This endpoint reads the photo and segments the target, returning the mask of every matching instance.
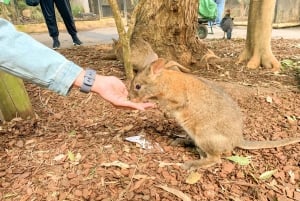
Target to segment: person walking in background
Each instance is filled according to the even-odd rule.
[[[220,24],[220,26],[224,32],[223,40],[225,37],[225,33],[227,38],[227,39],[231,39],[232,32],[233,26],[233,19],[230,14],[230,9],[228,9],[225,11],[225,15],[222,20]]]
[[[40,4],[42,11],[49,33],[53,40],[53,49],[57,49],[60,48],[59,33],[56,18],[54,4],[59,12],[63,20],[65,25],[68,32],[71,36],[73,41],[73,45],[76,46],[80,46],[82,43],[79,39],[77,35],[77,31],[73,17],[71,7],[69,0],[40,0]]]
[[[222,19],[225,6],[225,0],[215,0],[215,1],[217,5],[217,16],[215,21],[216,23],[216,25],[220,26],[221,21]]]

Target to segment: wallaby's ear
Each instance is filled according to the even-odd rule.
[[[166,60],[162,58],[159,58],[151,64],[150,67],[152,74],[157,74],[163,70],[165,65]]]
[[[118,42],[119,41],[113,38],[112,39],[112,40],[115,46]]]
[[[172,70],[179,71],[187,73],[191,72],[189,71],[191,70],[174,61],[170,61],[166,63],[164,67],[164,68]]]

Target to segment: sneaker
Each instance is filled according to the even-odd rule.
[[[59,42],[58,37],[53,37],[53,49],[55,50],[60,48],[60,40]]]
[[[72,37],[73,41],[73,45],[76,46],[80,46],[82,43],[77,36],[77,35],[73,36]]]

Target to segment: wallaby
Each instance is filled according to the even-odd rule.
[[[201,167],[206,167],[221,162],[221,154],[230,152],[236,147],[244,149],[252,149],[273,148],[283,146],[294,143],[300,142],[300,137],[291,138],[273,141],[251,141],[243,139],[243,125],[242,114],[238,105],[233,99],[220,88],[211,82],[205,79],[196,77],[190,74],[180,72],[180,68],[176,62],[159,58],[158,60],[154,62],[139,73],[135,77],[132,81],[130,89],[130,98],[137,101],[156,100],[160,108],[168,114],[172,115],[187,133],[197,147],[201,150],[200,154],[202,159],[193,161],[187,161],[183,167],[187,169]]]
[[[141,71],[142,70],[147,66],[158,59],[158,55],[154,52],[150,44],[143,39],[139,38],[135,39],[133,39],[132,38],[130,47],[131,49],[131,54],[130,61],[133,66],[133,69],[137,71]],[[122,47],[120,42],[114,39],[113,40],[113,48],[117,57],[117,59],[123,62],[123,52]]]

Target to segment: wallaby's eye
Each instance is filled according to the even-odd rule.
[[[136,84],[135,87],[137,90],[141,89],[141,85],[140,84]]]

